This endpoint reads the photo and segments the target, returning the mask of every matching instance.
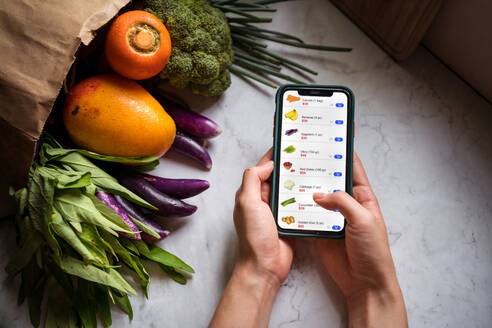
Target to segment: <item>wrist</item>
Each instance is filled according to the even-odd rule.
[[[393,286],[379,289],[373,288],[357,292],[347,298],[347,302],[349,321],[349,327],[407,327],[407,321],[405,305],[399,285],[397,283]]]
[[[260,267],[254,263],[247,261],[238,260],[234,269],[233,276],[251,285],[254,285],[262,290],[266,292],[272,292],[276,293],[280,287],[281,283],[280,279],[274,274],[267,270]]]
[[[268,327],[271,310],[280,285],[277,279],[270,277],[272,276],[262,274],[248,263],[236,263],[231,279],[228,284],[218,307],[209,327]]]

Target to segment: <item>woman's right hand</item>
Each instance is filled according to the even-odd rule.
[[[315,239],[315,247],[324,265],[345,296],[347,301],[350,327],[407,327],[407,320],[405,307],[389,246],[386,229],[382,214],[359,157],[354,153],[353,197],[342,191],[331,194],[314,193],[313,199],[321,206],[329,210],[339,210],[347,221],[344,240]]]

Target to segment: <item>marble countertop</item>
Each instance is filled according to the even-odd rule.
[[[405,63],[397,64],[327,0],[278,3],[273,26],[298,35],[310,42],[354,47],[352,53],[330,53],[273,47],[319,71],[316,83],[347,85],[354,91],[356,102],[355,148],[362,160],[378,197],[386,220],[392,252],[406,303],[411,327],[490,327],[492,320],[492,145],[492,106],[421,47]],[[178,285],[162,274],[157,267],[152,267],[149,300],[140,295],[131,299],[134,309],[133,323],[118,308],[113,311],[113,327],[203,327],[207,325],[231,273],[236,253],[236,239],[232,218],[234,194],[241,181],[242,171],[255,163],[272,144],[272,118],[274,110],[274,90],[256,89],[254,84],[234,77],[232,86],[221,98],[204,100],[184,92],[193,108],[209,116],[222,125],[224,133],[209,143],[214,165],[209,173],[177,154],[170,154],[154,172],[167,177],[205,178],[211,181],[211,189],[189,201],[200,208],[194,215],[170,225],[176,230],[159,245],[177,254],[194,267],[197,272],[186,286]],[[346,327],[346,310],[342,296],[315,256],[310,240],[299,240],[293,267],[276,300],[270,323],[270,327]],[[27,306],[16,307],[17,285],[8,284],[1,269],[0,327],[29,327]],[[0,267],[4,267],[14,248],[14,230],[5,222],[0,224]]]

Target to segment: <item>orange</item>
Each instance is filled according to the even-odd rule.
[[[161,156],[170,148],[174,140],[176,129],[173,119],[167,114],[163,108],[145,89],[135,82],[112,74],[91,77],[80,82],[71,89],[66,98],[63,114],[63,118],[66,129],[74,143],[79,147],[105,155],[128,157],[133,157],[153,155]]]
[[[119,74],[130,79],[139,80],[146,79],[156,75],[164,68],[168,61],[171,53],[171,39],[168,31],[162,22],[154,15],[145,11],[136,10],[127,12],[116,18],[109,30],[106,38],[105,49],[105,55],[112,69]]]

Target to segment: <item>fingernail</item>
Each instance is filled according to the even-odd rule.
[[[316,201],[322,200],[325,196],[327,194],[321,193],[317,192],[319,193],[314,193],[313,195],[313,199]]]

